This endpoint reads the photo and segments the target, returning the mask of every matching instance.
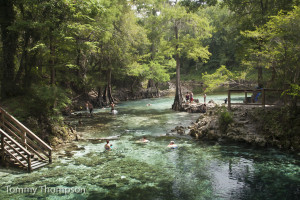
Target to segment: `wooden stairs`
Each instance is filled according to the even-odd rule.
[[[34,170],[44,166],[52,162],[52,148],[16,119],[0,107],[0,137],[1,139],[0,156],[3,164],[7,162],[20,167],[26,169],[30,172]]]

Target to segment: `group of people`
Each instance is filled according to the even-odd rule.
[[[109,143],[109,140],[107,140],[105,145],[104,147],[106,151],[110,151],[113,147],[113,145]],[[177,148],[178,147],[175,143],[174,141],[170,141],[169,145],[166,147],[173,149]],[[140,140],[139,139],[138,143],[146,143],[150,142],[145,136]]]
[[[86,109],[88,113],[90,113],[91,118],[93,115],[93,110],[94,108],[92,104],[88,101],[86,103]],[[115,110],[115,105],[113,101],[110,105],[111,109],[112,114]]]
[[[189,103],[193,103],[194,99],[193,97],[193,93],[191,92],[187,92],[185,96],[187,104],[189,101]],[[206,96],[208,95],[204,94],[203,96],[204,100],[204,104],[206,104]]]
[[[191,92],[187,92],[185,97],[186,99],[187,104],[188,102],[193,103],[194,99],[193,98],[193,93]]]

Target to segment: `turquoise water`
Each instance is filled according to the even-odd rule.
[[[110,114],[110,109],[96,109],[94,118],[83,115],[80,119],[84,125],[77,126],[77,132],[84,140],[71,143],[55,151],[53,164],[28,174],[16,169],[10,169],[0,168],[0,199],[116,199],[165,200],[232,199],[299,199],[300,193],[300,160],[294,155],[286,154],[273,149],[263,149],[241,144],[220,144],[216,142],[210,142],[196,141],[188,137],[168,135],[175,126],[188,126],[198,118],[199,114],[194,114],[175,112],[170,109],[173,99],[167,98],[123,102],[117,106],[118,114],[114,115]],[[111,136],[119,136],[119,140],[110,140],[114,148],[109,152],[104,151],[105,141],[98,141],[94,139]],[[207,96],[207,100],[213,99],[216,103],[222,103],[225,98],[224,95]],[[175,149],[167,149],[170,140],[174,140],[179,147]],[[146,144],[137,143],[145,135],[150,142]],[[79,117],[66,119],[74,125],[78,123]],[[240,97],[236,96],[236,101],[240,101]],[[152,106],[146,106],[149,102]]]

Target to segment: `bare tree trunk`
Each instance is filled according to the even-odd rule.
[[[182,104],[183,100],[182,96],[180,80],[180,57],[178,51],[178,43],[176,46],[176,79],[176,90],[174,102],[172,106],[172,109],[176,111],[180,111],[182,108]],[[178,40],[178,28],[176,24],[175,25],[175,32],[176,40]]]

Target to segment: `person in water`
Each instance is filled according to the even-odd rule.
[[[86,110],[88,114],[89,112],[89,102],[87,100],[86,105]]]
[[[105,141],[107,142],[104,147],[106,151],[107,150],[108,151],[112,149],[112,144],[109,144],[109,140]]]
[[[115,105],[113,101],[111,104],[111,113],[114,109],[115,111]]]
[[[91,116],[93,116],[93,112],[92,114],[93,110],[93,106],[88,100],[86,104],[88,110],[89,110]]]
[[[169,145],[166,147],[171,148],[177,148],[177,146],[174,141],[170,141]]]
[[[206,104],[206,99],[207,95],[205,93],[203,96],[204,100],[204,104]]]
[[[147,137],[145,136],[143,136],[142,142],[145,143],[151,142],[145,138]]]

